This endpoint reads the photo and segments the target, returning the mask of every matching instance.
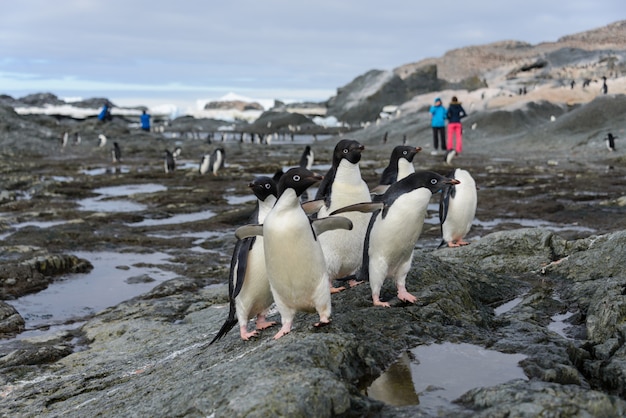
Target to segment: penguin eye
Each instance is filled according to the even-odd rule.
[[[343,149],[343,153],[346,154],[350,151],[347,149]]]
[[[297,182],[300,181],[300,176],[298,175],[294,175],[293,178],[293,180]]]
[[[407,155],[408,152],[407,151],[403,151],[403,155]]]
[[[271,187],[270,184],[266,184],[263,186],[267,189],[269,189]]]
[[[431,181],[431,185],[432,184],[434,185],[438,183],[438,180],[436,179],[431,179],[430,183]]]

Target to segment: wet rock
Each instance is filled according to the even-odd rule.
[[[12,336],[21,332],[24,328],[25,322],[21,315],[14,309],[14,307],[4,302],[0,301],[0,338],[4,338]]]
[[[615,396],[596,391],[589,391],[573,385],[559,385],[537,381],[526,382],[514,381],[509,383],[489,388],[483,388],[472,390],[460,398],[459,403],[472,408],[474,417],[508,417],[512,416],[521,417],[554,416],[587,416],[620,417],[626,415],[626,401]]]
[[[566,410],[574,415],[619,416],[624,410],[625,401],[602,391],[610,384],[617,390],[625,386],[619,376],[624,371],[620,330],[591,349],[588,341],[569,339],[548,329],[554,315],[584,302],[586,293],[562,292],[560,287],[570,279],[556,272],[564,262],[548,265],[543,272],[537,265],[569,252],[568,261],[599,249],[589,243],[564,241],[545,230],[526,229],[490,234],[464,248],[445,250],[418,250],[406,286],[420,298],[416,306],[397,302],[393,283],[386,283],[382,292],[392,303],[392,309],[373,308],[369,286],[361,285],[333,296],[333,322],[328,328],[314,329],[315,315],[297,314],[293,332],[275,342],[271,338],[277,328],[262,331],[258,339],[243,343],[234,331],[213,346],[207,344],[226,318],[226,286],[200,288],[197,282],[180,277],[157,286],[152,292],[101,312],[81,327],[89,349],[67,355],[50,366],[43,364],[19,373],[17,357],[8,357],[13,367],[5,369],[5,402],[0,407],[0,413],[51,414],[78,413],[89,416],[104,408],[112,414],[140,414],[240,416],[245,415],[359,416],[374,414],[380,416],[412,416],[425,412],[419,406],[389,407],[366,397],[359,389],[375,378],[408,347],[440,341],[465,341],[506,352],[528,355],[521,365],[531,381],[517,381],[471,391],[461,397],[456,406],[446,405],[442,410],[460,416],[505,416],[504,411],[514,411],[519,417]],[[496,317],[493,308],[520,294],[523,301],[509,311]],[[487,248],[494,250],[502,260],[481,265]],[[622,234],[618,233],[594,240],[612,242]],[[56,376],[36,383],[34,377],[44,374]],[[111,393],[125,393],[123,400],[106,395]],[[608,286],[597,293],[611,292]],[[598,326],[610,330],[613,324]],[[15,385],[16,378],[26,383]],[[562,297],[554,298],[555,289]],[[144,402],[150,392],[150,402]]]
[[[155,279],[154,279],[147,274],[142,274],[144,275],[137,276],[133,276],[126,279],[125,282],[129,284],[145,283],[149,283],[155,281]]]
[[[46,288],[55,276],[71,273],[84,273],[90,271],[93,267],[90,262],[72,255],[62,255],[39,255],[32,258],[24,259],[17,262],[15,261],[3,262],[0,266],[0,299],[4,299],[17,297],[42,290]],[[31,248],[24,247],[28,250]]]

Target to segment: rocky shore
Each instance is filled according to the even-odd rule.
[[[0,98],[0,416],[22,417],[149,416],[169,417],[364,416],[396,417],[437,416],[474,417],[620,417],[626,415],[626,274],[626,155],[624,151],[626,97],[622,92],[600,95],[546,83],[521,96],[477,84],[469,92],[451,82],[402,102],[392,115],[345,130],[313,130],[314,124],[305,116],[271,111],[239,131],[260,136],[295,123],[301,128],[294,137],[276,135],[269,145],[230,135],[207,135],[223,128],[224,121],[178,118],[163,132],[140,132],[133,117],[115,116],[111,122],[39,114],[17,114],[12,98]],[[298,314],[293,332],[274,342],[275,329],[263,330],[258,338],[244,343],[234,330],[214,345],[208,345],[227,316],[228,271],[236,228],[246,223],[255,206],[247,185],[254,176],[296,165],[306,144],[315,151],[314,171],[327,171],[335,143],[346,136],[364,144],[361,174],[370,187],[376,185],[394,146],[405,142],[424,148],[413,161],[416,168],[446,173],[459,166],[473,174],[479,188],[476,218],[465,248],[439,248],[438,196],[434,196],[407,282],[408,290],[420,298],[414,306],[398,302],[391,282],[382,289],[392,308],[373,307],[367,283],[332,296],[332,325],[314,329],[315,315]],[[455,380],[476,383],[458,396],[433,404],[425,401],[446,389],[432,384],[403,404],[375,397],[371,383],[407,357],[411,368],[429,359],[414,358],[414,349],[440,343],[465,344],[523,357],[519,364],[524,377],[483,385],[476,375],[459,370]],[[433,149],[427,109],[435,95],[458,95],[470,111],[464,122],[464,152],[449,165]],[[31,314],[22,298],[83,281],[93,287],[76,294],[78,308],[59,320],[54,311]],[[79,299],[104,290],[85,278],[101,269],[101,255],[113,254],[110,272],[100,279],[120,293],[118,301],[95,309]],[[355,86],[392,77],[375,72],[340,91],[332,106],[356,119],[379,110],[363,99],[364,110],[351,109]],[[226,165],[217,176],[198,174],[199,159],[219,146],[225,149]],[[183,149],[173,173],[163,172],[163,153],[178,146]],[[609,131],[618,136],[616,151],[608,151],[603,140]],[[401,389],[415,392],[412,381],[421,377],[407,372]],[[79,134],[82,141],[60,146],[63,133]],[[110,161],[113,141],[122,148],[122,162]],[[402,82],[415,84],[429,68],[420,68]],[[397,80],[384,86],[380,100],[390,98]],[[34,104],[55,99],[47,95],[36,95]],[[106,147],[98,147],[100,134],[109,138]],[[469,362],[493,361],[489,356]]]

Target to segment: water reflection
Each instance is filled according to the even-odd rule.
[[[441,408],[448,410],[453,406],[452,401],[471,389],[481,387],[488,387],[516,379],[527,379],[518,363],[527,357],[521,354],[507,354],[466,343],[447,343],[421,346],[412,349],[410,354],[415,360],[411,361],[409,355],[405,353],[367,389],[367,395],[373,398],[392,405],[420,405],[423,409],[436,415]]]

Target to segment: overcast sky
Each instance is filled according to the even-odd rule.
[[[451,49],[503,40],[519,40],[533,44],[556,41],[559,37],[597,28],[626,18],[624,0],[569,1],[553,0],[497,1],[493,0],[440,1],[434,0],[326,0],[308,1],[286,0],[237,0],[221,1],[199,0],[170,1],[152,0],[11,0],[3,3],[0,17],[0,92],[15,97],[37,92],[51,92],[61,97],[106,97],[116,99],[148,100],[218,98],[229,92],[253,97],[306,100],[325,100],[356,77],[372,69],[390,70],[400,65],[442,55]]]

